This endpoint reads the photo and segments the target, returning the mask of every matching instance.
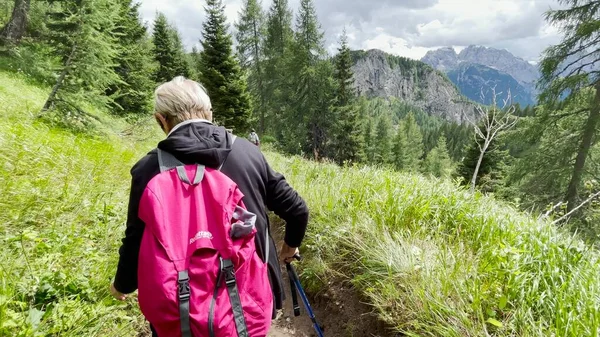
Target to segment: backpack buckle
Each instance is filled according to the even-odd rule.
[[[188,272],[186,271],[182,271],[178,273],[178,298],[181,300],[188,300],[190,297],[190,289]]]
[[[227,287],[235,286],[236,282],[234,265],[230,259],[223,260],[222,258],[221,263],[221,268],[225,275],[225,283]]]

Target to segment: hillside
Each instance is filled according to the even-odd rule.
[[[534,104],[537,100],[536,83],[540,76],[537,67],[522,59],[515,56],[508,51],[480,46],[469,46],[458,53],[451,47],[442,48],[428,52],[421,60],[434,68],[447,73],[463,94],[469,98],[474,89],[479,92],[482,86],[484,90],[488,90],[495,85],[510,89],[513,94],[520,94],[515,100],[522,105]],[[479,73],[477,80],[471,80],[464,82],[457,81],[450,73],[463,72],[470,67]],[[481,102],[480,97],[476,97],[476,101]],[[474,85],[479,87],[473,89]]]
[[[325,289],[344,288],[374,308],[376,316],[395,331],[414,336],[594,336],[600,328],[598,254],[554,227],[547,220],[536,220],[505,204],[479,194],[473,196],[452,183],[365,166],[342,168],[266,151],[265,155],[276,169],[281,171],[307,201],[312,213],[307,239],[302,249],[306,257],[301,266],[303,280],[312,293],[318,296],[332,296]],[[136,336],[146,328],[136,308],[134,297],[123,304],[110,299],[107,291],[115,266],[126,210],[130,166],[153,146],[160,135],[150,120],[134,128],[97,110],[90,111],[108,127],[89,133],[74,133],[65,128],[51,127],[34,118],[49,90],[34,87],[19,76],[0,73],[0,100],[6,112],[0,124],[0,181],[2,185],[0,227],[5,242],[0,249],[2,285],[0,289],[0,336]],[[343,321],[347,334],[353,334],[355,324],[371,316]],[[343,307],[351,298],[339,296],[328,301]]]
[[[379,50],[371,50],[367,51],[353,51],[354,64],[353,69],[355,87],[359,94],[371,97],[380,97],[384,98],[395,97],[405,102],[421,109],[430,115],[459,123],[464,123],[466,114],[473,114],[475,105],[467,100],[459,93],[457,89],[446,77],[429,66],[421,62],[387,54]]]

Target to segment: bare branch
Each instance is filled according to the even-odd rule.
[[[600,191],[592,195],[587,199],[581,203],[581,204],[574,208],[569,212],[564,215],[558,219],[552,222],[552,224],[556,224],[566,219],[575,212],[598,196],[600,196]]]

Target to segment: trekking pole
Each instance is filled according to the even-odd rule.
[[[286,267],[290,280],[292,295],[294,302],[294,313],[296,317],[300,314],[296,296],[296,289],[300,294],[300,296],[303,302],[309,316],[317,333],[317,337],[323,337],[323,333],[321,328],[317,321],[311,306],[310,305],[306,295],[301,285],[297,274],[294,268],[291,263],[286,263]],[[301,259],[301,255],[296,255],[293,257],[297,260]]]

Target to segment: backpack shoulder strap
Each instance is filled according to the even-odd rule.
[[[179,178],[182,182],[193,185],[198,185],[203,178],[204,174],[204,166],[199,164],[196,165],[196,173],[193,182],[190,182],[184,167],[183,163],[177,159],[170,153],[157,148],[158,160],[161,173],[172,169],[176,168]]]

